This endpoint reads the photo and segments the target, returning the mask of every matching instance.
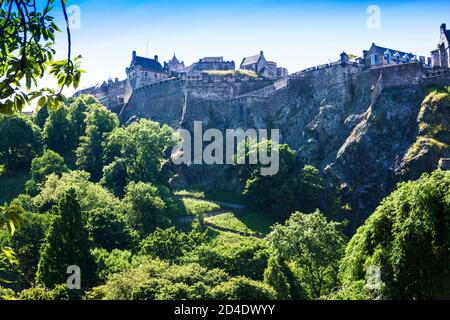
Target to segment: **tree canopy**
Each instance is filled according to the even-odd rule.
[[[43,147],[43,140],[39,128],[28,119],[23,116],[19,115],[10,116],[0,115],[0,165],[4,165],[7,170],[14,170],[26,168],[30,165],[33,158],[41,154]]]
[[[450,256],[449,252],[450,244],[450,172],[445,172],[438,170],[431,174],[425,174],[417,181],[406,182],[399,185],[397,190],[385,199],[363,226],[359,228],[347,247],[341,265],[340,274],[346,291],[356,283],[362,283],[361,287],[376,297],[399,299],[447,299],[450,294],[450,271],[449,267]]]
[[[303,287],[310,298],[317,299],[324,295],[330,294],[334,288],[339,285],[338,275],[339,269],[339,263],[344,251],[346,241],[341,231],[341,227],[339,223],[333,221],[329,222],[319,211],[312,214],[304,214],[296,212],[287,221],[285,225],[274,225],[272,233],[268,236],[268,240],[281,258],[294,266]]]

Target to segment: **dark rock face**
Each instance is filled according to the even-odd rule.
[[[130,99],[121,120],[137,115],[192,130],[194,121],[202,121],[204,128],[231,129],[266,128],[280,130],[282,141],[299,152],[299,165],[311,164],[322,170],[329,183],[344,191],[344,198],[360,216],[362,221],[369,215],[382,199],[394,189],[396,183],[436,168],[440,158],[446,157],[446,153],[430,151],[431,158],[415,157],[425,164],[405,160],[411,147],[422,134],[420,123],[428,123],[432,126],[449,128],[449,108],[439,104],[422,105],[428,86],[436,83],[450,85],[450,77],[425,80],[423,67],[418,62],[377,69],[363,70],[351,65],[337,65],[290,78],[286,86],[278,87],[270,83],[255,82],[244,88],[235,84],[206,85],[190,88],[180,82],[169,83],[167,92],[155,90],[144,91]],[[194,166],[179,169],[190,184],[197,184],[218,188],[237,183],[237,179],[231,179],[223,166],[208,167]],[[438,136],[446,143],[450,143],[449,131],[439,131]]]

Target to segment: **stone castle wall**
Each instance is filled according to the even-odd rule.
[[[168,80],[148,85],[134,90],[128,101],[123,107],[119,115],[120,121],[125,122],[134,117],[148,118],[162,123],[166,123],[172,126],[176,126],[177,122],[181,120],[185,98],[182,83],[182,81],[175,79]]]
[[[419,62],[368,69],[354,63],[345,64],[335,63],[312,68],[284,79],[242,78],[223,76],[214,76],[196,80],[171,79],[143,87],[135,90],[120,114],[121,119],[124,123],[132,116],[148,118],[177,127],[181,122],[189,128],[194,121],[200,121],[221,128],[250,127],[261,128],[270,125],[272,117],[281,109],[295,100],[295,108],[302,108],[307,105],[331,105],[346,109],[361,103],[363,99],[367,99],[378,86],[378,90],[403,86],[440,84],[450,85],[450,74],[432,72]],[[305,121],[312,121],[307,114],[304,114]]]

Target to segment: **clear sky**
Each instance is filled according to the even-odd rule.
[[[161,61],[168,61],[175,52],[179,60],[189,65],[204,56],[223,56],[228,60],[234,60],[238,66],[243,57],[256,54],[263,50],[267,59],[287,68],[292,73],[308,67],[338,60],[341,51],[359,55],[374,42],[380,45],[429,57],[430,51],[436,47],[441,23],[446,22],[450,26],[450,1],[420,1],[416,0],[378,1],[350,1],[234,0],[223,1],[189,0],[154,1],[117,0],[101,1],[69,0],[67,4],[79,6],[80,10],[80,28],[72,30],[74,54],[81,54],[83,58],[83,68],[89,72],[83,76],[81,88],[97,84],[111,77],[125,78],[125,69],[130,63],[132,50],[136,50],[138,55],[147,56],[147,42],[150,56],[159,55]],[[366,10],[371,4],[380,7],[380,28],[368,28],[367,21],[370,17]],[[62,55],[66,49],[65,35],[58,36],[57,51]],[[57,21],[61,24],[60,16]]]

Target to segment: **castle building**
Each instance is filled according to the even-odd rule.
[[[393,49],[378,46],[373,42],[371,48],[363,51],[363,63],[368,67],[376,67],[390,65],[401,64],[421,61],[426,65],[425,57],[419,57],[411,53],[408,53]]]
[[[446,69],[450,67],[450,50],[449,46],[450,40],[450,30],[445,29],[447,24],[443,23],[440,28],[440,39],[437,48],[431,52],[432,58],[432,66],[435,68],[444,68]]]
[[[259,55],[250,56],[244,58],[240,66],[241,69],[249,70],[254,72],[259,75],[267,74],[271,74],[271,71],[268,64],[266,59],[265,59],[263,51],[262,52],[261,50]]]
[[[177,58],[175,54],[174,54],[173,58],[167,62],[164,63],[164,71],[170,75],[176,75],[183,71],[185,68],[184,60],[183,62],[180,62]]]
[[[162,66],[159,62],[156,54],[153,59],[137,56],[136,51],[133,51],[132,56],[132,61],[130,67],[126,68],[126,72],[128,79],[130,85],[132,89],[136,89],[152,83],[158,82],[167,79],[168,75],[164,71]]]
[[[257,75],[269,78],[276,77],[286,77],[288,73],[286,68],[278,68],[276,63],[272,61],[267,61],[264,56],[264,52],[260,50],[260,54],[244,58],[240,66],[241,69],[247,70],[254,71]]]

